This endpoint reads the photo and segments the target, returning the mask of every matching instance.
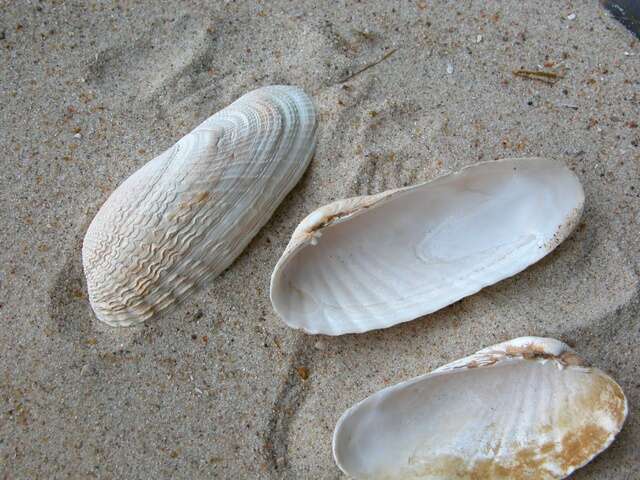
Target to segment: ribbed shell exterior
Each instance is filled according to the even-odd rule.
[[[424,375],[381,390],[347,410],[338,421],[333,438],[333,453],[338,466],[353,479],[398,479],[449,480],[454,479],[529,480],[555,480],[564,478],[591,460],[610,445],[623,426],[628,410],[626,397],[618,384],[603,372],[590,366],[564,343],[550,338],[523,337],[490,347]]]
[[[173,305],[203,283],[219,274],[230,265],[272,215],[278,205],[299,180],[307,167],[315,147],[316,113],[311,99],[299,88],[287,86],[269,86],[250,92],[209,118],[163,153],[149,162],[123,182],[106,201],[90,225],[84,240],[82,254],[90,301],[97,318],[112,326],[125,326],[140,323]]]

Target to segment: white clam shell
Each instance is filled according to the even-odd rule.
[[[90,301],[98,319],[115,326],[125,326],[141,322],[172,305],[192,291],[198,285],[216,276],[229,266],[272,215],[277,206],[300,179],[310,160],[315,146],[316,114],[311,99],[298,88],[286,86],[269,86],[250,92],[206,120],[169,149],[143,166],[116,189],[101,208],[92,222],[84,240],[82,254]]]
[[[336,462],[343,471],[355,479],[412,479],[449,480],[453,479],[532,480],[561,479],[585,464],[609,446],[621,429],[627,414],[627,400],[620,386],[602,371],[590,367],[564,343],[549,338],[524,337],[484,349],[471,356],[437,369],[431,373],[381,390],[346,411],[337,423],[333,439],[333,451]]]
[[[584,203],[584,194],[579,180],[563,163],[540,158],[522,158],[480,163],[423,184],[369,196],[340,200],[318,209],[305,218],[296,229],[271,278],[271,300],[275,310],[287,325],[313,333],[336,335],[384,328],[433,312],[498,281],[518,273],[550,252],[568,236],[579,221]]]

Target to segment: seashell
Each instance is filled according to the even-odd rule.
[[[610,445],[622,427],[627,414],[627,400],[620,386],[602,371],[589,366],[564,343],[550,338],[523,337],[484,349],[471,356],[444,366],[430,373],[381,390],[347,410],[338,421],[333,438],[334,458],[340,469],[355,479],[408,479],[449,480],[453,479],[532,480],[562,479],[587,463]]]
[[[316,114],[311,99],[300,89],[288,86],[269,86],[250,92],[206,120],[169,149],[149,162],[128,178],[111,194],[90,225],[84,240],[82,255],[90,301],[97,318],[113,326],[126,326],[139,323],[166,309],[227,268],[268,220],[280,202],[300,179],[310,160],[315,146]]]
[[[336,335],[385,328],[433,312],[481,289],[519,272],[548,254],[569,235],[579,221],[584,201],[582,186],[576,176],[562,163],[540,158],[521,158],[475,164],[460,171],[422,184],[372,195],[341,200],[319,208],[304,219],[296,229],[271,278],[271,299],[274,309],[289,326],[313,333]]]

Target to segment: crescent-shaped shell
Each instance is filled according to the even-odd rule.
[[[564,478],[608,447],[621,429],[627,414],[627,400],[620,386],[602,371],[589,366],[563,342],[547,338],[524,337],[484,349],[471,356],[437,369],[431,373],[381,390],[346,411],[337,423],[333,439],[333,453],[339,468],[354,479],[383,479],[464,480],[481,479],[504,480],[547,480]]]
[[[128,178],[111,194],[90,225],[84,240],[82,254],[90,301],[97,318],[112,326],[125,326],[139,323],[162,311],[190,293],[200,284],[216,276],[229,266],[272,215],[277,206],[300,179],[310,160],[315,146],[316,114],[311,99],[298,88],[286,86],[269,86],[250,92],[206,120],[169,149],[149,162]]]
[[[433,312],[498,281],[518,273],[550,252],[567,237],[578,223],[584,203],[583,189],[577,178],[563,163],[540,158],[522,158],[480,163],[423,184],[369,196],[340,200],[318,209],[305,218],[296,229],[271,278],[271,299],[274,309],[289,326],[313,333],[336,335],[384,328]]]

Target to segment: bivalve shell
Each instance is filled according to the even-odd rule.
[[[346,411],[337,423],[333,439],[333,454],[340,469],[355,479],[496,480],[548,480],[564,478],[608,447],[621,429],[627,414],[627,400],[620,386],[602,371],[592,367],[562,342],[550,338],[523,337],[484,349],[471,356],[445,366],[430,373],[381,390]]]
[[[340,200],[318,209],[305,218],[295,231],[271,278],[271,300],[275,310],[287,325],[312,333],[335,335],[385,328],[433,312],[498,281],[518,273],[550,252],[566,238],[578,223],[584,203],[584,194],[579,180],[563,163],[541,158],[521,158],[481,163],[423,184],[369,196]]]
[[[170,307],[229,266],[272,215],[278,205],[301,177],[309,162],[315,146],[316,114],[311,99],[298,88],[286,86],[269,86],[249,93],[206,120],[169,149],[149,162],[123,182],[110,196],[94,218],[85,236],[82,254],[90,301],[97,318],[113,326],[125,326],[139,323]]]

